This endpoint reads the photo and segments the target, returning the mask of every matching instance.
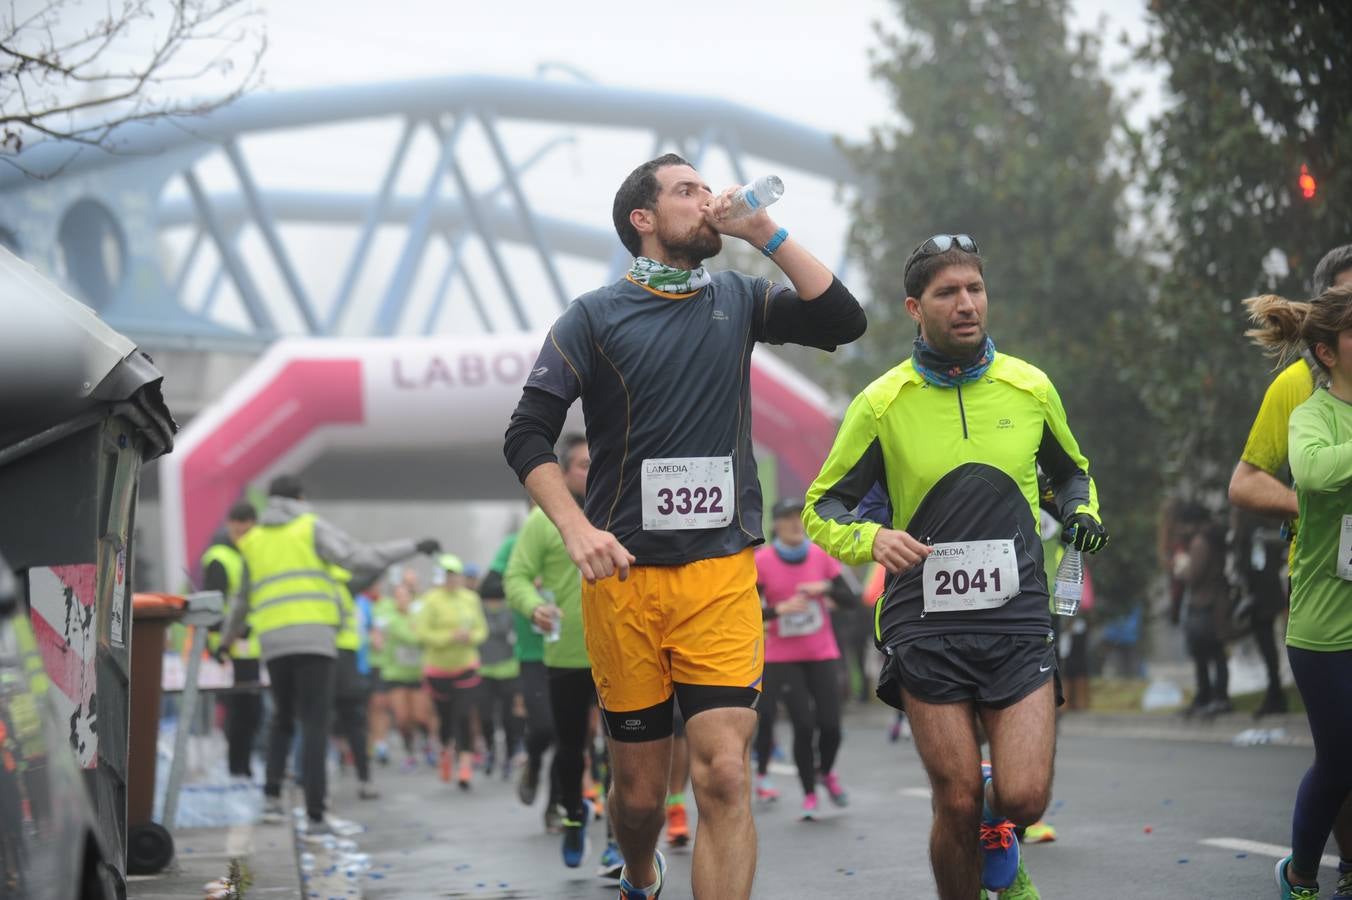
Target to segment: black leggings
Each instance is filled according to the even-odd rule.
[[[757,739],[758,771],[762,776],[767,772],[773,745],[777,703],[782,700],[788,709],[793,727],[795,761],[804,794],[811,794],[815,788],[817,770],[827,774],[832,770],[841,740],[840,711],[840,693],[836,679],[839,663],[835,659],[805,662],[766,663],[764,670],[763,697],[759,705],[760,717]],[[817,745],[814,752],[814,731]]]
[[[473,743],[471,721],[481,680],[476,670],[453,677],[440,677],[426,676],[425,683],[435,705],[439,720],[439,736],[444,750],[449,750],[453,738],[458,752],[473,752]]]
[[[1288,646],[1287,652],[1293,675],[1305,705],[1315,747],[1315,759],[1299,786],[1294,809],[1291,866],[1296,873],[1312,879],[1317,874],[1322,852],[1342,806],[1352,792],[1352,713],[1352,650],[1333,652],[1312,651]]]
[[[548,667],[550,701],[557,742],[553,758],[551,775],[559,790],[559,798],[569,818],[580,821],[583,811],[582,781],[586,763],[586,748],[591,709],[596,705],[595,688],[590,668],[564,668]]]
[[[479,689],[479,715],[482,733],[488,752],[494,752],[497,729],[501,729],[505,735],[504,760],[510,757],[516,750],[520,741],[524,722],[513,712],[514,700],[520,689],[520,682],[518,678],[497,679],[484,677]]]

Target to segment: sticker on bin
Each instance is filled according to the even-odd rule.
[[[113,647],[124,648],[126,644],[125,617],[124,610],[127,592],[127,581],[126,550],[124,546],[117,551],[110,609],[110,623],[109,640]]]
[[[55,689],[47,693],[60,720],[69,723],[69,742],[82,768],[92,769],[97,767],[98,733],[96,727],[96,654],[97,650],[96,613],[97,574],[95,564],[88,563],[49,567],[33,567],[29,571],[30,618],[36,643],[47,675]]]

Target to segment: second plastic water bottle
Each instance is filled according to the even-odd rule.
[[[749,215],[776,202],[784,193],[784,182],[776,175],[765,175],[742,187],[732,197],[732,207],[725,218],[734,219]]]
[[[557,605],[554,593],[547,589],[540,589],[539,594],[544,599],[546,607],[552,609],[552,626],[547,632],[532,624],[532,630],[544,636],[545,642],[557,642],[561,636],[561,610]]]
[[[1070,548],[1065,553],[1056,571],[1053,588],[1053,610],[1057,615],[1069,617],[1075,615],[1078,610],[1083,591],[1084,573],[1083,560],[1081,551]]]

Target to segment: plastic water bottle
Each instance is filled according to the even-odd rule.
[[[1066,617],[1075,616],[1083,594],[1084,571],[1082,552],[1070,547],[1065,552],[1055,574],[1053,590],[1053,606],[1055,614]]]
[[[562,614],[555,601],[555,595],[551,590],[541,588],[538,592],[545,602],[545,606],[552,611],[552,627],[547,631],[543,630],[532,624],[532,630],[542,635],[547,642],[557,642],[561,636],[561,622]]]
[[[782,179],[774,175],[764,175],[753,182],[738,189],[731,197],[732,206],[726,216],[727,219],[736,219],[753,213],[776,202],[784,194],[784,185]]]

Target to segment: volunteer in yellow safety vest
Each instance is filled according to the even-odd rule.
[[[252,779],[251,761],[252,749],[262,716],[262,697],[255,687],[260,679],[260,645],[257,635],[246,628],[245,636],[228,645],[222,643],[220,629],[208,634],[208,648],[218,660],[227,652],[232,662],[235,690],[221,697],[220,702],[225,712],[225,730],[229,771],[232,777]],[[228,601],[239,593],[243,583],[244,563],[237,546],[238,541],[254,526],[258,514],[251,503],[241,502],[234,505],[228,513],[224,531],[201,557],[204,590],[219,590]]]
[[[241,589],[235,598],[223,639],[227,644],[244,634],[245,621],[259,641],[263,661],[267,666],[274,705],[273,726],[268,741],[264,822],[283,822],[280,790],[290,746],[298,719],[302,736],[301,778],[305,789],[308,836],[316,837],[332,833],[324,816],[326,787],[325,755],[336,685],[337,636],[344,617],[340,593],[328,566],[335,565],[365,577],[373,577],[395,562],[419,552],[432,553],[440,550],[436,539],[404,540],[365,546],[315,515],[303,499],[301,483],[294,475],[275,478],[269,488],[269,501],[257,525],[237,543],[246,567]]]

